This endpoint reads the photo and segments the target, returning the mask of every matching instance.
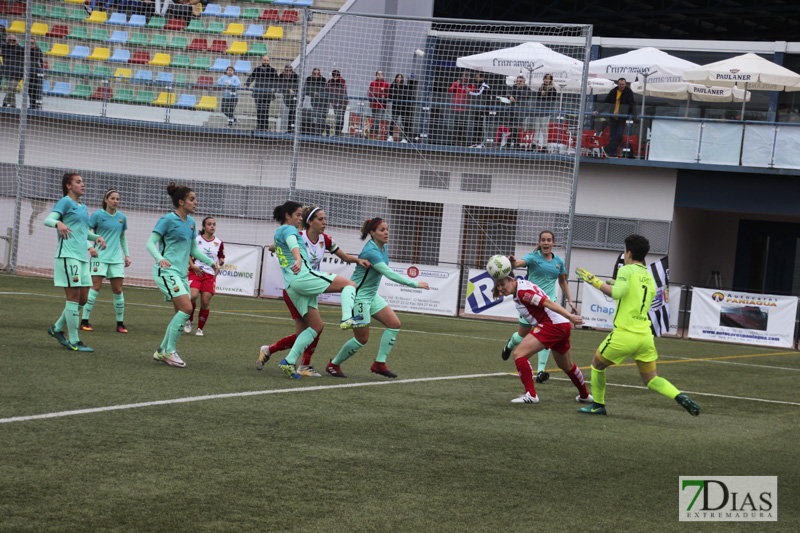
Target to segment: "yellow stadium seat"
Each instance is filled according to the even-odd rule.
[[[222,33],[226,35],[231,35],[238,36],[244,34],[244,24],[236,23],[230,23],[227,29]]]
[[[107,61],[110,56],[110,49],[103,47],[96,47],[88,57],[88,59],[92,60],[103,61]]]
[[[176,94],[172,93],[161,92],[156,100],[152,102],[153,105],[168,106],[174,105],[176,98]]]
[[[7,29],[7,33],[25,33],[26,27],[25,21],[14,20],[11,25]]]
[[[103,11],[94,10],[89,17],[85,19],[87,22],[98,23],[102,24],[105,23],[108,17],[107,13]]]
[[[48,24],[39,22],[32,23],[31,34],[35,36],[46,36],[49,31]]]
[[[270,26],[267,30],[263,36],[263,38],[268,39],[283,39],[283,27]]]
[[[114,77],[121,81],[130,81],[132,74],[132,70],[124,68],[117,68],[114,74]]]
[[[247,43],[239,41],[234,41],[226,51],[227,53],[232,54],[245,54],[247,51]]]
[[[73,4],[78,4],[82,5],[86,2],[83,0],[65,0],[66,3]]]
[[[61,43],[54,43],[51,48],[47,53],[47,55],[56,56],[62,57],[67,55],[69,52],[69,45]]]
[[[195,107],[195,109],[214,111],[217,109],[217,97],[211,96],[202,96],[200,101]]]
[[[159,66],[169,66],[171,59],[170,54],[166,53],[156,53],[152,59],[149,63],[150,65]]]

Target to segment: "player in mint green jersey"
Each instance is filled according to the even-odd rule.
[[[296,361],[306,349],[324,329],[324,324],[318,310],[317,296],[321,293],[341,292],[342,319],[341,324],[344,329],[364,326],[361,316],[353,316],[353,308],[356,292],[355,283],[343,277],[330,273],[316,271],[310,262],[307,250],[299,231],[303,226],[302,204],[292,201],[288,201],[274,208],[273,218],[282,225],[275,232],[274,243],[275,253],[283,273],[285,291],[300,318],[296,322],[298,329],[305,327],[297,336],[287,357],[278,364],[289,378],[299,379],[303,377],[296,371]],[[257,370],[265,361],[265,353],[261,349],[257,366]]]
[[[55,324],[49,328],[48,333],[69,349],[77,351],[94,352],[79,339],[79,328],[81,308],[87,301],[89,289],[91,282],[87,250],[87,240],[94,241],[96,247],[102,250],[106,246],[104,238],[89,231],[88,208],[79,201],[85,191],[85,183],[80,175],[68,172],[62,176],[62,189],[64,196],[56,204],[44,223],[46,227],[58,228],[58,247],[55,255],[54,268],[54,284],[58,287],[64,287],[67,301],[61,316]],[[69,340],[63,335],[64,326],[68,328]]]
[[[656,370],[657,352],[655,346],[648,313],[656,290],[655,281],[643,262],[650,248],[649,241],[643,236],[634,234],[625,238],[624,266],[619,269],[613,288],[580,267],[576,271],[577,277],[618,301],[614,321],[614,328],[600,345],[592,361],[591,384],[592,404],[580,409],[581,413],[605,415],[606,368],[621,363],[630,356],[634,358],[643,382],[648,388],[675,400],[693,416],[700,415],[699,406],[665,379],[658,376]]]
[[[514,268],[527,267],[527,279],[543,290],[552,301],[556,301],[556,280],[566,299],[572,313],[577,315],[577,310],[571,298],[566,278],[566,267],[564,261],[552,251],[555,241],[554,233],[548,230],[540,232],[538,245],[534,251],[520,259],[508,256]],[[521,341],[531,330],[531,325],[520,315],[518,332],[511,337],[502,352],[502,357],[505,361]],[[538,353],[538,362],[536,383],[544,383],[549,377],[546,367],[550,354],[550,349],[545,349]]]
[[[124,268],[130,266],[131,262],[125,231],[127,230],[127,217],[118,210],[120,202],[120,195],[113,187],[105,192],[102,204],[103,208],[94,212],[89,219],[89,227],[97,234],[103,237],[106,242],[106,249],[97,251],[90,247],[93,258],[90,262],[90,273],[92,277],[92,287],[88,292],[88,300],[84,307],[80,329],[84,331],[93,331],[89,318],[102,284],[104,278],[110,281],[117,323],[116,330],[119,334],[128,332],[124,324],[124,298],[122,289],[124,278]]]
[[[325,370],[334,377],[347,377],[339,367],[369,341],[369,323],[372,316],[385,326],[376,360],[371,367],[372,372],[393,379],[398,375],[387,368],[386,360],[395,342],[401,326],[401,322],[387,302],[377,293],[381,280],[384,276],[393,281],[410,287],[428,290],[429,284],[423,281],[417,282],[399,274],[389,268],[388,248],[389,228],[387,222],[378,216],[362,223],[361,240],[371,237],[363,248],[359,258],[368,260],[372,265],[366,269],[359,263],[351,278],[357,287],[354,312],[364,317],[367,324],[365,328],[355,329],[354,338],[344,344],[335,358],[331,360]]]
[[[153,279],[164,295],[166,301],[172,301],[175,313],[167,327],[165,337],[153,356],[154,360],[163,362],[168,365],[182,368],[187,365],[177,353],[176,345],[185,321],[189,318],[192,308],[187,267],[190,255],[214,269],[214,274],[218,274],[219,266],[203,253],[197,245],[195,238],[197,228],[194,219],[190,216],[197,208],[197,196],[191,188],[177,185],[173,182],[166,188],[176,210],[159,218],[147,243],[147,249],[156,261],[153,272]]]

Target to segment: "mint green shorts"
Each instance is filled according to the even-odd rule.
[[[71,258],[60,258],[56,257],[54,261],[54,285],[57,287],[91,287],[92,285],[89,266],[89,262]]]
[[[308,273],[302,277],[294,279],[286,289],[287,294],[294,305],[297,311],[301,316],[305,316],[310,308],[318,308],[317,299],[318,295],[324,293],[328,288],[335,278],[335,274],[319,272],[314,271]]]
[[[170,301],[177,297],[184,295],[190,296],[190,286],[189,284],[187,270],[179,271],[171,269],[164,269],[156,267],[153,273],[153,279],[158,287],[164,295],[165,301]]]
[[[356,298],[354,306],[353,315],[362,315],[365,322],[370,324],[371,316],[379,312],[389,305],[380,295],[376,294],[372,298],[367,300]]]
[[[91,276],[101,276],[107,279],[120,278],[124,278],[124,264],[120,263],[109,263],[101,262],[95,258],[91,258],[90,264]]]

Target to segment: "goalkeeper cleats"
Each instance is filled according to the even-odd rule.
[[[525,394],[516,398],[510,401],[512,403],[516,403],[535,404],[540,402],[538,396],[534,396],[527,392]]]
[[[301,379],[300,375],[296,373],[295,369],[295,365],[288,363],[284,358],[279,364],[279,366],[284,373],[291,379]]]
[[[371,367],[371,372],[384,376],[388,378],[396,378],[397,374],[388,369],[388,368],[384,362],[375,361]]]
[[[693,416],[698,416],[700,413],[700,409],[699,405],[689,398],[689,397],[682,393],[679,393],[675,398],[676,402],[686,409],[689,414]]]
[[[592,404],[585,407],[579,409],[578,412],[581,413],[596,415],[606,415],[607,413],[604,404],[600,404],[592,401]]]
[[[543,383],[548,380],[550,376],[548,372],[544,371],[539,371],[535,379],[536,384],[537,383]]]
[[[51,326],[48,330],[48,335],[55,338],[60,344],[64,346],[69,347],[69,343],[62,331],[56,331],[55,326]]]

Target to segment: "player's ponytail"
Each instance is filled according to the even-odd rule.
[[[193,190],[188,187],[179,185],[174,182],[170,182],[167,188],[167,193],[171,198],[173,204],[176,208],[180,206],[180,201],[185,199]]]
[[[294,213],[297,209],[302,207],[302,204],[289,200],[283,204],[275,207],[273,213],[273,217],[278,223],[283,224],[286,222],[286,215],[289,214]]]
[[[367,220],[362,224],[360,240],[365,240],[367,236],[379,226],[379,225],[385,220],[379,217],[375,217]]]

